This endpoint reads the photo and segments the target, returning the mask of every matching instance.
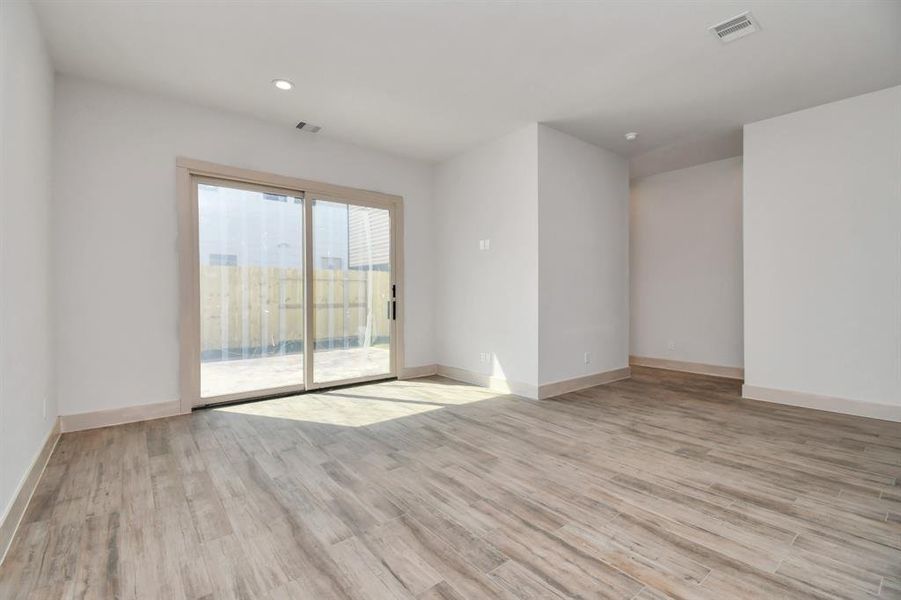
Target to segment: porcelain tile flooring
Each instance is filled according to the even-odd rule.
[[[438,378],[382,383],[329,392],[199,411],[190,415],[63,435],[0,572],[0,598],[422,598],[610,598],[652,600],[667,598],[900,598],[901,590],[901,425],[740,399],[738,382],[637,367],[631,379],[543,401],[525,400]]]

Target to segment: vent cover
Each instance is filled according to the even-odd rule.
[[[708,28],[708,30],[718,37],[722,42],[727,43],[761,30],[759,26],[749,11]]]
[[[321,130],[321,126],[309,124],[309,123],[301,121],[296,126],[296,128],[303,131],[312,133],[316,133]]]

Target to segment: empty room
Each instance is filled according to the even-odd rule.
[[[0,0],[0,599],[340,599],[444,600],[594,598],[632,600],[901,599],[901,0],[706,0],[586,1]]]

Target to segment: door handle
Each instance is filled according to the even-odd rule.
[[[396,320],[396,307],[397,303],[396,298],[396,284],[391,284],[391,293],[392,299],[389,303],[389,320]]]

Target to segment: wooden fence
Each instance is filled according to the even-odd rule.
[[[201,351],[205,359],[246,356],[258,356],[262,353],[299,352],[304,346],[304,284],[302,270],[273,267],[200,265]],[[363,346],[371,296],[371,344],[387,342],[390,330],[387,308],[390,297],[390,272],[381,271],[314,270],[314,315],[316,348]]]

